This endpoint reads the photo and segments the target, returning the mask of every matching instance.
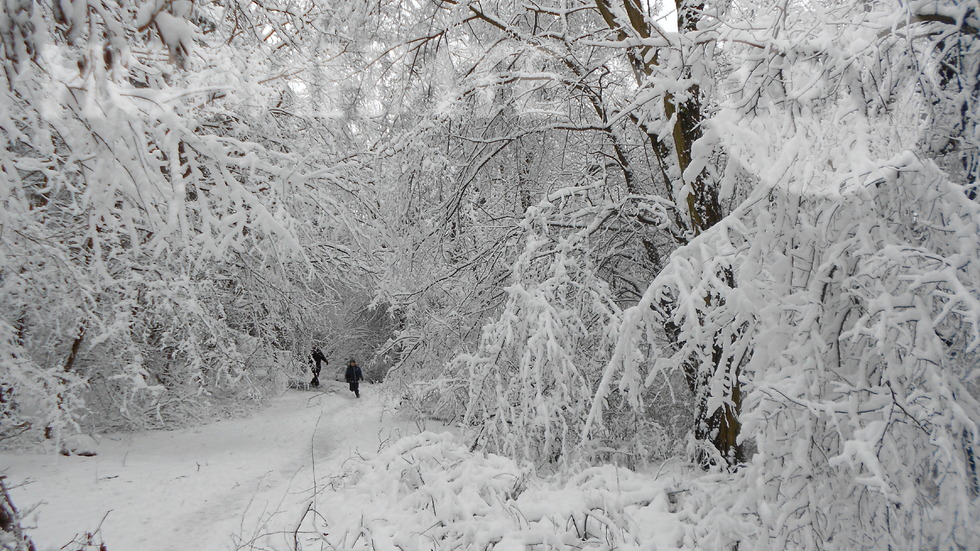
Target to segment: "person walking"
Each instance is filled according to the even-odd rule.
[[[345,380],[349,383],[349,387],[358,399],[360,397],[359,392],[359,381],[363,379],[363,375],[361,369],[357,364],[356,360],[352,358],[349,361],[345,373]]]
[[[312,387],[319,387],[319,375],[321,371],[321,361],[326,366],[329,362],[319,347],[314,344],[311,351],[311,370],[313,377],[310,383]]]

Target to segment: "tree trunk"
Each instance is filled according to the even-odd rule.
[[[699,87],[695,84],[688,89],[687,99],[679,104],[671,94],[664,95],[663,106],[665,120],[676,116],[668,143],[655,133],[644,128],[665,177],[674,174],[687,181],[688,187],[671,186],[688,190],[686,196],[674,198],[687,208],[687,220],[677,220],[687,226],[688,237],[693,237],[712,227],[723,218],[717,187],[704,170],[695,175],[685,174],[693,159],[693,144],[702,137],[703,114]],[[737,443],[741,427],[739,419],[742,397],[738,366],[732,371],[731,359],[725,359],[724,343],[719,342],[721,335],[714,335],[712,345],[712,365],[704,366],[692,359],[684,367],[687,381],[696,398],[695,438],[709,443],[732,465],[744,460],[744,448]],[[595,0],[598,11],[608,26],[623,40],[630,38],[648,39],[655,34],[639,0],[622,0],[622,11],[613,10],[611,0]],[[630,63],[639,84],[653,73],[659,62],[659,54],[649,46],[639,46],[629,50]],[[677,23],[680,33],[695,31],[703,10],[703,2],[676,0]],[[717,375],[730,372],[734,375],[728,402],[713,412],[708,411],[710,381]],[[680,331],[668,321],[664,328],[676,344]],[[711,454],[699,453],[696,461],[705,466],[713,462]],[[730,286],[735,287],[733,273],[721,274]],[[626,22],[616,18],[617,13],[626,15]],[[705,296],[706,303],[710,303],[711,297]]]

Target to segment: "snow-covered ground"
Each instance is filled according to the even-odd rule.
[[[589,469],[569,481],[544,481],[507,458],[471,452],[450,433],[418,432],[417,426],[389,412],[369,385],[357,401],[341,383],[327,382],[320,392],[291,391],[248,418],[224,420],[186,430],[103,436],[94,457],[0,452],[0,471],[7,476],[14,504],[30,512],[26,527],[41,551],[60,549],[71,541],[83,542],[89,532],[110,551],[277,549],[498,549],[525,549],[526,545],[588,548],[612,544],[621,549],[667,550],[684,546],[685,527],[668,509],[666,483],[609,466]]]
[[[159,551],[176,549],[219,550],[239,547],[236,537],[297,523],[292,514],[310,502],[315,479],[338,471],[341,462],[355,453],[377,452],[380,442],[410,427],[384,415],[381,402],[368,386],[359,401],[341,383],[327,382],[319,392],[291,391],[248,418],[223,420],[186,430],[114,435],[99,438],[98,455],[92,457],[11,453],[0,453],[0,471],[7,475],[13,501],[22,511],[37,506],[28,523],[37,526],[28,530],[40,549],[58,549],[78,536],[101,528],[101,536],[110,550]]]

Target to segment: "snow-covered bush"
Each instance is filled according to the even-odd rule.
[[[598,264],[629,249],[626,231],[604,227],[608,219],[630,208],[630,204],[593,208],[586,207],[591,187],[560,190],[528,210],[523,227],[527,235],[524,249],[512,267],[511,284],[506,288],[507,300],[498,319],[485,325],[477,351],[459,355],[450,368],[468,383],[464,423],[479,427],[478,441],[492,451],[542,464],[604,458],[634,466],[654,457],[660,458],[676,449],[675,430],[680,422],[660,404],[647,403],[637,394],[630,403],[623,396],[607,399],[607,423],[598,423],[592,440],[583,444],[581,438],[608,354],[608,343],[622,310],[616,299],[617,294]],[[658,383],[645,391],[647,399],[659,392],[670,394],[669,386]],[[572,208],[567,203],[581,206],[575,215],[567,214]],[[682,400],[687,396],[682,390],[676,397]],[[580,227],[569,233],[565,227]]]
[[[566,478],[542,479],[503,456],[470,452],[449,434],[424,433],[400,439],[374,456],[349,458],[343,473],[325,481],[330,489],[315,496],[313,512],[296,531],[303,549],[307,543],[333,549],[532,549],[568,548],[641,550],[655,547],[664,551],[679,548],[686,531],[679,518],[670,514],[668,492],[673,483],[613,466],[593,467]]]
[[[500,318],[485,328],[478,355],[462,355],[458,360],[463,366],[459,371],[468,373],[470,398],[465,421],[480,427],[481,437],[492,449],[504,454],[539,461],[556,461],[569,455],[578,442],[578,430],[594,386],[593,375],[603,359],[594,357],[603,323],[618,307],[606,299],[610,294],[605,283],[597,277],[588,258],[576,253],[583,245],[580,233],[554,239],[538,232],[547,228],[546,216],[550,209],[544,208],[538,216],[530,216],[539,231],[529,231],[525,250],[514,265],[514,282],[507,288],[509,299]]]
[[[980,487],[975,456],[980,447],[980,394],[976,379],[980,348],[980,206],[933,164],[907,153],[890,160],[863,178],[844,181],[838,197],[802,197],[790,192],[774,198],[774,205],[807,204],[796,213],[792,232],[778,216],[760,215],[739,271],[748,270],[743,281],[770,282],[759,286],[742,283],[746,293],[755,293],[759,323],[752,359],[744,366],[750,381],[743,419],[746,436],[754,438],[759,450],[742,479],[758,502],[742,504],[758,514],[763,528],[770,534],[769,548],[814,548],[831,539],[857,548],[968,548],[980,541],[977,499]],[[769,478],[778,472],[779,484]]]
[[[23,529],[23,521],[24,515],[19,511],[10,498],[5,477],[0,477],[0,547],[5,551],[35,551],[36,547],[31,539]]]

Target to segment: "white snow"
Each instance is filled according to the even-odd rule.
[[[41,551],[52,551],[95,534],[92,547],[74,545],[72,549],[94,549],[103,541],[108,551],[367,549],[524,549],[529,545],[660,550],[677,549],[685,540],[686,529],[679,516],[668,511],[668,481],[609,465],[589,468],[567,479],[542,478],[507,457],[471,452],[461,438],[449,432],[420,432],[417,424],[398,417],[385,407],[374,385],[364,387],[361,400],[353,398],[342,383],[327,380],[319,392],[291,391],[247,418],[223,420],[184,430],[101,436],[96,457],[0,452],[0,472],[6,476],[14,503],[23,511],[31,510],[25,527]]]
[[[267,408],[246,418],[222,420],[203,426],[182,430],[113,435],[99,438],[98,456],[90,457],[0,452],[0,471],[8,477],[13,502],[23,511],[38,505],[28,521],[28,532],[42,550],[58,549],[77,536],[101,528],[101,536],[110,551],[191,549],[206,550],[236,549],[235,535],[249,535],[261,530],[291,530],[311,497],[315,477],[333,474],[350,454],[376,452],[380,441],[412,426],[385,418],[382,404],[369,385],[357,401],[341,382],[326,382],[320,392],[290,391]]]

